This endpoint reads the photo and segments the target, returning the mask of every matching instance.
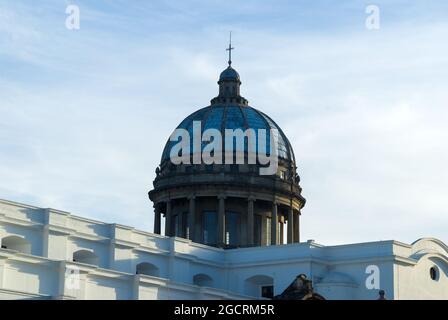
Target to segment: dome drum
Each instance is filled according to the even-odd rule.
[[[299,242],[299,230],[300,204],[296,201],[292,207],[288,199],[259,198],[249,192],[237,194],[229,192],[222,188],[216,197],[215,190],[199,189],[195,188],[193,193],[170,193],[169,198],[159,199],[155,204],[155,213],[160,219],[163,214],[165,218],[165,235],[186,238],[196,242],[227,249],[244,247],[278,245],[286,243],[284,239],[288,231],[286,226],[291,216],[294,222],[291,226],[293,238],[288,238],[288,243]],[[278,224],[271,224],[275,219]]]

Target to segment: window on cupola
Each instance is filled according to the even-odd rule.
[[[203,243],[209,245],[216,245],[217,243],[217,216],[216,212],[212,211],[205,211],[203,214]]]
[[[254,217],[254,243],[256,246],[260,246],[261,245],[262,237],[262,216],[257,214]]]
[[[285,180],[286,175],[285,171],[281,170],[280,173],[280,178],[283,180]]]
[[[176,214],[172,216],[171,223],[171,229],[175,236],[179,237],[180,236],[179,223],[179,216],[180,215]]]
[[[182,226],[181,235],[179,236],[183,237],[188,238],[188,212],[183,212],[182,215]]]
[[[238,231],[240,224],[240,216],[238,213],[232,212],[227,212],[226,215],[226,224],[225,243],[227,246],[234,247],[238,245],[240,241],[239,240],[239,229]]]

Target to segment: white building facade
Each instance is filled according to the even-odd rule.
[[[410,245],[394,241],[383,241],[332,246],[324,246],[311,241],[289,244],[233,249],[223,249],[196,243],[186,239],[159,235],[116,224],[109,224],[75,216],[63,211],[40,208],[8,201],[0,200],[0,299],[259,299],[268,292],[278,295],[300,274],[304,274],[313,281],[314,290],[327,299],[377,299],[379,289],[385,290],[387,299],[448,299],[448,246],[436,239],[421,239]]]

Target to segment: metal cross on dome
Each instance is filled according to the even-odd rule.
[[[234,46],[233,48],[231,44],[232,38],[232,32],[230,32],[230,36],[229,47],[225,50],[228,51],[229,51],[229,58],[228,63],[230,67],[232,62],[231,59],[231,50],[234,50]]]

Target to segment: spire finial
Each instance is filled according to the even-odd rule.
[[[231,56],[231,50],[235,49],[234,48],[233,46],[232,48],[232,33],[230,30],[230,34],[229,47],[225,50],[228,51],[229,51],[229,58],[228,62],[229,66],[230,67],[232,63]]]

